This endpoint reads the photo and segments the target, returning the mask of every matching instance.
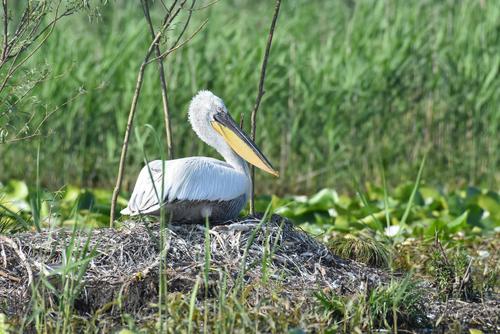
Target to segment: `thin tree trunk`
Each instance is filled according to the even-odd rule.
[[[145,69],[149,63],[153,50],[158,50],[160,55],[152,60],[159,60],[160,62],[170,53],[186,44],[197,32],[199,32],[206,22],[189,38],[179,45],[174,45],[162,54],[159,48],[159,42],[162,35],[171,24],[183,7],[187,0],[183,0],[177,9],[173,11],[178,1],[174,1],[163,20],[162,26],[153,39],[139,70],[126,128],[122,147],[116,183],[113,192],[111,202],[110,223],[110,227],[113,227],[115,216],[116,204],[122,183],[130,134],[144,78],[144,73]],[[168,112],[168,103],[165,84],[162,93],[164,96],[164,110],[167,110],[166,120],[169,121]],[[148,24],[150,23],[149,12],[146,6],[142,8],[149,14],[145,13]],[[167,128],[167,138],[169,138],[170,126],[168,121]],[[186,26],[181,33],[181,37],[186,30]],[[165,73],[162,68],[161,74]],[[171,139],[167,139],[170,141],[171,148]],[[163,83],[165,81],[163,75]]]
[[[274,13],[269,33],[266,47],[261,69],[260,77],[257,96],[255,104],[251,116],[251,137],[255,142],[256,130],[256,115],[260,105],[262,97],[265,93],[264,86],[266,71],[270,50],[279,12],[281,3],[281,0],[276,0]],[[255,167],[251,165],[251,175],[252,183],[250,201],[250,212],[253,216],[255,213],[254,199],[255,193]]]
[[[113,227],[115,216],[116,204],[118,196],[122,183],[126,157],[129,143],[130,133],[135,115],[138,101],[144,78],[144,72],[150,57],[155,46],[161,37],[162,30],[158,32],[150,45],[145,58],[141,65],[139,70],[134,93],[130,109],[121,153],[116,183],[112,194],[110,218],[110,227]]]
[[[140,67],[138,75],[135,89],[127,124],[123,143],[121,153],[119,166],[117,179],[115,187],[113,191],[112,199],[111,203],[110,222],[110,227],[113,227],[113,225],[115,218],[116,203],[120,189],[122,184],[124,169],[125,162],[127,153],[130,134],[131,129],[136,110],[138,100],[142,86],[143,82],[144,72],[146,65],[144,61]]]
[[[168,158],[173,160],[174,153],[172,143],[172,136],[168,103],[167,85],[166,83],[164,67],[163,61],[158,41],[154,47],[158,63],[160,83],[161,84],[162,100],[162,105],[164,114],[164,118],[167,144]],[[147,0],[142,0],[143,8],[145,17],[148,23],[149,28],[153,39],[155,38],[155,34],[153,25],[150,16],[149,8]]]

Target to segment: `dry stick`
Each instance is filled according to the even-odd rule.
[[[187,0],[184,0],[180,5],[176,12],[171,15],[174,6],[171,7],[171,9],[163,21],[163,24],[150,45],[148,50],[139,70],[137,79],[128,119],[122,147],[117,178],[114,190],[112,195],[110,217],[110,227],[113,227],[115,216],[116,203],[121,186],[124,172],[126,155],[127,154],[129,138],[133,120],[135,116],[137,104],[141,89],[144,77],[144,71],[149,62],[149,60],[154,49],[163,33],[170,25],[183,7]],[[174,1],[174,5],[178,2]]]
[[[115,213],[116,203],[121,186],[122,182],[125,162],[130,134],[130,132],[135,114],[138,100],[142,86],[143,80],[144,71],[146,66],[146,62],[150,55],[149,51],[144,62],[141,64],[138,75],[135,89],[130,110],[128,119],[121,153],[119,166],[117,179],[115,187],[113,192],[111,205],[110,220],[110,227],[113,227],[113,223],[115,218]]]
[[[1,270],[0,271],[0,276],[11,280],[19,283],[21,280],[21,279],[8,273],[9,272],[5,272]]]
[[[28,284],[26,285],[30,286],[33,281],[33,274],[30,266],[25,255],[22,251],[19,245],[13,240],[12,239],[5,236],[0,235],[0,241],[5,244],[6,244],[12,248],[15,253],[16,253],[27,272],[28,278]]]
[[[158,58],[158,65],[162,96],[162,105],[164,113],[164,118],[166,135],[168,155],[169,159],[173,159],[174,152],[173,151],[170,118],[168,104],[167,86],[165,78],[163,60],[162,58]],[[148,0],[143,0],[143,9],[146,20],[150,29],[151,34],[153,39],[155,38],[155,34],[149,11]],[[157,42],[154,47],[157,58],[161,55],[160,47],[159,46],[159,42]]]
[[[280,8],[281,0],[276,0],[275,5],[274,15],[272,21],[269,33],[266,47],[264,57],[261,68],[260,81],[259,80],[258,92],[255,105],[253,110],[251,114],[251,137],[255,142],[256,126],[256,116],[262,97],[265,93],[264,88],[264,84],[267,64],[268,60],[273,37],[276,24]],[[251,176],[252,184],[250,200],[250,212],[253,216],[255,213],[254,201],[255,187],[255,167],[251,165]]]
[[[156,44],[159,40],[163,31],[162,28],[157,34],[150,45],[145,57],[140,67],[137,78],[136,85],[130,109],[122,147],[117,178],[114,190],[112,196],[110,216],[110,227],[113,227],[115,216],[116,203],[123,179],[124,168],[126,156],[128,148],[130,133],[134,117],[135,117],[136,109],[144,77],[144,73],[147,63]]]
[[[464,274],[461,280],[458,292],[460,293],[463,289],[464,289],[465,285],[470,278],[470,273],[472,266],[472,259],[473,261],[472,257],[469,261],[468,265]],[[465,294],[465,291],[464,292]]]
[[[6,58],[8,46],[8,11],[7,0],[3,0],[2,4],[4,15],[3,19],[4,29],[3,49],[1,59],[3,60]]]
[[[168,56],[168,55],[181,48],[191,41],[204,27],[208,22],[207,18],[192,34],[181,43],[174,47],[172,47],[163,53],[161,54],[159,58],[164,58]],[[150,59],[148,63],[155,61],[158,57],[156,58]]]
[[[436,230],[435,235],[435,241],[434,239],[435,247],[441,252],[441,256],[442,255],[446,265],[449,267],[451,267],[450,261],[449,261],[445,251],[440,241]]]
[[[176,40],[171,48],[175,47],[177,45],[187,29],[188,26],[191,19],[194,6],[196,2],[196,0],[192,0],[191,5],[188,11],[188,16],[186,20],[182,30],[179,34]]]

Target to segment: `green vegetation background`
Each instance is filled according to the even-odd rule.
[[[279,181],[257,172],[259,188],[267,193],[311,193],[323,187],[352,187],[352,176],[380,184],[379,163],[383,162],[388,182],[393,185],[413,178],[425,151],[429,150],[424,179],[430,184],[460,186],[470,183],[497,190],[499,184],[500,110],[500,1],[320,1],[284,1],[269,65],[265,94],[258,119],[258,143],[281,173]],[[62,21],[29,68],[49,72],[49,77],[34,90],[34,97],[17,110],[20,123],[26,110],[49,111],[63,105],[47,122],[41,139],[40,164],[42,184],[52,190],[66,184],[108,187],[114,182],[122,138],[138,68],[149,43],[148,32],[139,5],[131,1],[111,1],[91,20],[85,12]],[[185,47],[171,56],[166,66],[176,157],[217,154],[197,139],[187,123],[186,113],[190,98],[200,89],[210,89],[223,98],[236,120],[244,113],[246,129],[254,102],[259,71],[272,4],[262,1],[220,1],[207,9],[195,12],[191,32],[207,17],[207,27]],[[32,184],[35,178],[37,140],[0,146],[0,180],[23,179]],[[164,131],[157,68],[153,65],[148,69],[135,125],[141,130],[146,123],[152,124],[160,134]],[[124,189],[130,188],[143,162],[142,151],[133,135]],[[160,157],[150,139],[147,149],[150,158]]]

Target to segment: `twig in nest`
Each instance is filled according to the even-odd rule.
[[[274,13],[268,37],[267,43],[263,60],[262,64],[257,96],[255,105],[251,115],[251,137],[255,142],[256,128],[256,115],[260,105],[262,97],[265,93],[264,86],[266,71],[270,50],[279,12],[281,3],[281,0],[276,0]],[[254,194],[255,186],[254,188],[255,174],[255,167],[251,165],[251,174],[252,184],[250,200],[250,211],[253,216],[255,214],[254,199]]]
[[[12,248],[19,258],[26,270],[28,275],[28,286],[31,285],[31,284],[33,280],[33,276],[31,268],[27,260],[25,255],[17,244],[11,239],[5,236],[0,235],[0,242],[6,244]]]
[[[446,265],[451,268],[451,265],[449,261],[445,251],[440,241],[436,230],[435,237],[435,247],[440,251],[442,255]]]
[[[470,276],[472,267],[472,263],[473,259],[471,258],[461,280],[459,288],[459,292],[461,292],[464,290],[465,286],[466,283],[470,280]],[[466,292],[465,290],[464,293]]]
[[[20,282],[21,280],[21,279],[10,274],[1,270],[0,271],[0,276],[11,280],[16,282]]]
[[[2,266],[6,268],[7,266],[7,260],[5,251],[4,244],[1,244],[1,251],[0,255],[1,254],[4,265]]]

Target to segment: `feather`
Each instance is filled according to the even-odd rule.
[[[122,214],[132,215],[147,214],[160,211],[160,206],[178,201],[228,201],[236,199],[243,195],[248,198],[251,182],[247,175],[234,169],[231,165],[215,159],[206,157],[190,157],[180,159],[165,161],[158,160],[148,163],[140,172],[127,208],[122,210]]]

